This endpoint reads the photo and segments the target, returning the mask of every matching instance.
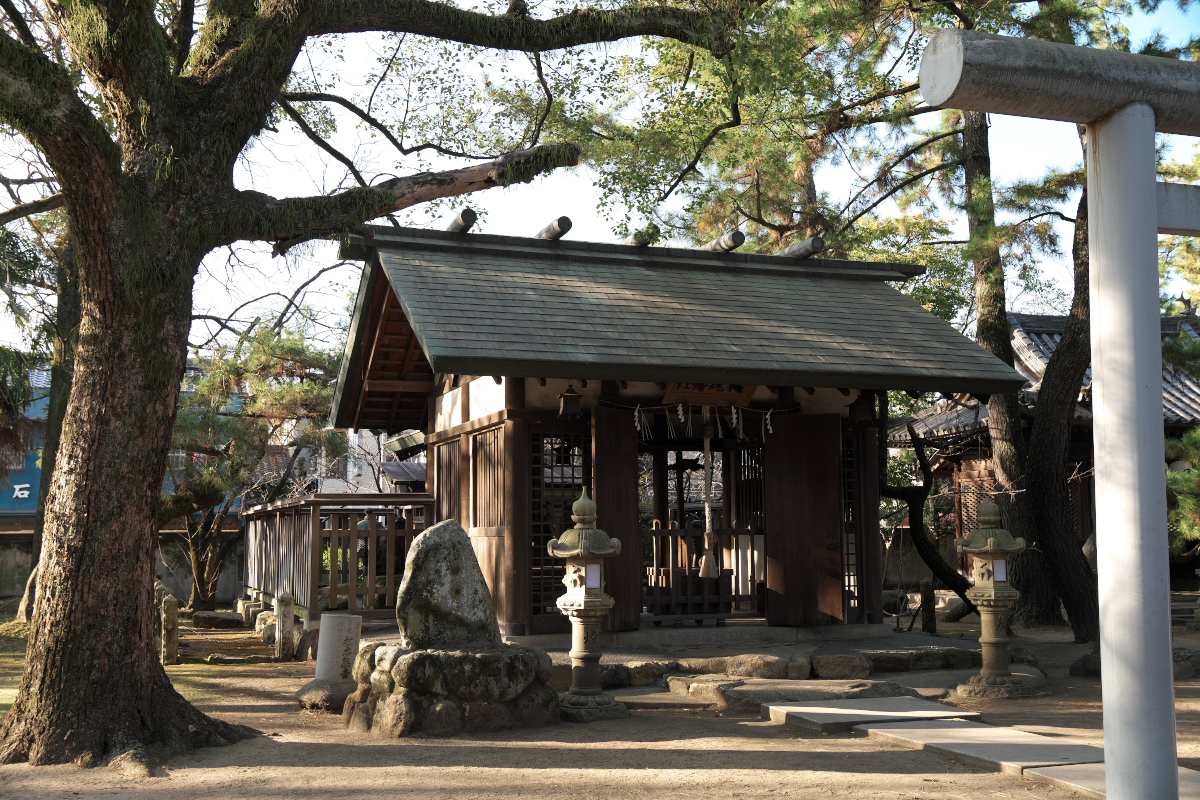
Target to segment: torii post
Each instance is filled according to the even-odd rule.
[[[1155,131],[1200,136],[1200,64],[958,30],[943,30],[933,37],[923,55],[919,73],[923,100],[930,106],[1073,122],[1087,125],[1087,155],[1094,438],[1106,792],[1111,800],[1177,800],[1178,788],[1169,602],[1157,234],[1200,235],[1200,186],[1155,184]]]

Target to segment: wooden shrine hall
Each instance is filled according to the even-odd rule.
[[[1023,377],[888,284],[923,274],[917,266],[369,226],[344,245],[343,256],[366,261],[331,418],[337,428],[424,432],[434,519],[456,518],[468,529],[506,635],[557,632],[569,627],[554,602],[562,592],[563,564],[546,553],[546,542],[571,526],[570,505],[586,487],[599,505],[598,526],[623,543],[621,554],[606,563],[607,590],[617,602],[608,624],[617,631],[642,625],[757,617],[774,626],[881,622],[876,393],[887,389],[985,394],[1017,391]],[[717,559],[717,577],[700,577],[699,563],[704,549]]]

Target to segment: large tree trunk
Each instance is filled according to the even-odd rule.
[[[1046,367],[1038,397],[1036,414],[1029,441],[1028,485],[1032,508],[1039,525],[1039,542],[1046,556],[1077,641],[1096,641],[1099,635],[1097,584],[1075,535],[1069,493],[1068,450],[1071,428],[1083,377],[1091,361],[1090,338],[1089,268],[1086,189],[1078,203],[1073,247],[1074,277],[1074,295],[1071,309],[1062,338]]]
[[[1015,362],[1007,316],[1004,269],[997,239],[987,119],[983,112],[963,112],[963,156],[966,209],[970,241],[968,253],[974,267],[977,316],[976,338],[979,344],[1011,366]],[[997,501],[1002,511],[1005,527],[1015,536],[1023,538],[1034,547],[1038,546],[1037,528],[1028,494],[1027,455],[1020,403],[1017,394],[992,395],[988,403],[988,423],[993,463],[998,485]],[[1013,585],[1023,593],[1019,617],[1026,622],[1051,623],[1060,621],[1057,598],[1046,589],[1054,584],[1045,571],[1045,560],[1031,555],[1014,562]]]
[[[33,571],[27,584],[17,614],[20,619],[31,621],[36,597],[38,566],[40,560],[45,522],[46,504],[56,462],[64,418],[72,384],[75,344],[80,315],[80,295],[77,271],[74,262],[74,247],[69,244],[61,253],[57,269],[57,300],[55,314],[53,351],[45,433],[42,450],[42,478],[39,488],[39,497],[34,529]]]
[[[186,251],[178,243],[186,238],[138,187],[99,186],[92,202],[68,209],[78,251],[82,308],[73,385],[64,420],[57,467],[49,490],[39,596],[31,628],[26,669],[14,706],[0,723],[0,763],[28,760],[32,764],[75,762],[88,767],[127,750],[144,759],[143,745],[153,744],[166,755],[198,745],[229,742],[245,736],[245,730],[204,716],[174,690],[156,655],[152,571],[160,493],[185,359],[191,307],[191,283],[203,250]]]

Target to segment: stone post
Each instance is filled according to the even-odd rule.
[[[981,618],[982,669],[980,674],[970,678],[969,682],[958,686],[956,692],[962,696],[988,698],[1010,698],[1030,696],[1036,692],[1011,673],[1007,617],[1019,597],[1019,593],[1008,585],[1008,556],[1025,550],[1025,541],[1020,538],[1014,539],[1009,532],[1000,527],[1000,508],[988,498],[979,504],[977,513],[980,527],[955,543],[959,552],[972,554],[974,558],[974,587],[966,593],[978,610]]]
[[[178,654],[178,617],[179,603],[177,598],[172,594],[167,594],[162,598],[161,609],[161,664],[166,665],[174,665],[179,663]]]
[[[276,621],[275,653],[277,662],[292,661],[295,653],[294,623],[295,601],[290,593],[286,593],[275,599],[274,606]]]
[[[622,544],[595,527],[598,509],[585,490],[572,506],[572,519],[576,522],[575,526],[547,544],[550,556],[566,558],[566,572],[563,581],[568,591],[557,600],[557,605],[570,619],[572,630],[572,681],[570,689],[561,699],[562,717],[568,721],[588,722],[629,717],[629,709],[601,689],[599,633],[601,619],[614,607],[615,600],[604,592],[603,559],[619,554]]]
[[[326,614],[322,616],[321,632],[321,644],[319,648],[316,667],[316,679],[332,682],[351,681],[353,664],[358,652],[362,618],[358,616],[342,614]]]

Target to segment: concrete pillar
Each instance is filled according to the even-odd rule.
[[[166,594],[163,598],[161,605],[161,664],[166,665],[174,665],[179,663],[178,656],[178,617],[179,603],[177,598],[172,594]]]
[[[295,601],[290,593],[286,592],[275,600],[274,607],[276,622],[275,652],[277,661],[282,662],[293,660],[295,652],[294,621]]]
[[[357,655],[361,631],[362,618],[354,615],[326,613],[321,616],[321,629],[316,668],[316,679],[333,682],[352,680],[352,670],[354,661]]]
[[[1178,794],[1170,621],[1165,479],[1155,173],[1155,113],[1148,105],[1134,102],[1100,122],[1088,124],[1088,180],[1097,543],[1107,796],[1112,800],[1177,800]]]

